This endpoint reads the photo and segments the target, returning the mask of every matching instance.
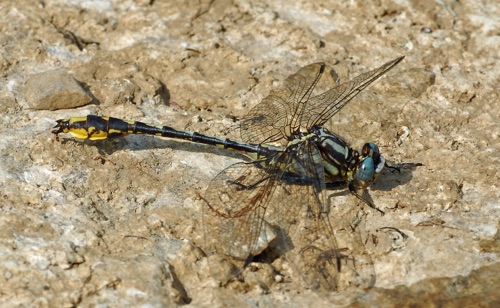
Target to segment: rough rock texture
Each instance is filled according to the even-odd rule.
[[[81,107],[91,102],[92,98],[86,94],[84,90],[76,80],[69,73],[59,70],[53,70],[29,76],[25,86],[25,98],[30,108],[37,109],[54,110]]]
[[[113,306],[189,304],[195,306],[330,306],[334,304],[401,306],[433,304],[454,306],[499,304],[500,141],[499,75],[500,23],[498,1],[342,1],[223,1],[73,1],[4,1],[0,2],[0,131],[0,305],[62,306],[107,304]],[[142,136],[99,142],[55,141],[49,132],[57,119],[90,114],[109,115],[238,139],[237,121],[265,97],[274,86],[306,64],[323,61],[333,65],[343,81],[403,54],[406,60],[357,97],[327,124],[358,149],[365,141],[375,141],[391,162],[421,162],[424,166],[400,174],[386,170],[369,194],[386,215],[366,208],[363,230],[369,240],[365,245],[374,262],[378,281],[373,289],[341,292],[314,292],[304,287],[285,272],[275,273],[283,259],[255,264],[244,272],[243,279],[221,286],[211,277],[203,247],[202,201],[198,198],[218,171],[243,158],[238,154],[195,144]],[[65,70],[85,86],[96,102],[78,109],[33,110],[25,95],[28,76],[56,69]],[[335,192],[334,202],[352,207],[364,207],[349,194]]]

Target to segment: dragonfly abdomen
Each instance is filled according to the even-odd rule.
[[[89,115],[85,117],[74,117],[67,119],[57,120],[57,124],[52,132],[58,140],[58,133],[69,133],[78,139],[101,140],[109,138],[129,135],[134,134],[144,134],[186,140],[216,146],[220,148],[234,150],[243,151],[249,153],[255,153],[259,156],[268,157],[273,151],[272,147],[258,145],[239,142],[224,138],[220,138],[204,135],[199,133],[179,130],[166,126],[159,127],[136,121],[129,121],[111,117]]]

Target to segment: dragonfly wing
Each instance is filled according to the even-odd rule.
[[[256,255],[266,248],[276,235],[274,231],[264,219],[270,202],[282,176],[284,167],[288,162],[289,156],[279,153],[263,160],[246,163],[240,163],[234,164],[225,169],[214,178],[207,189],[204,199],[207,204],[203,212],[203,221],[205,233],[205,243],[207,251],[231,257],[230,264],[238,267],[229,269],[220,267],[220,259],[215,258],[215,262],[209,261],[213,277],[221,281],[227,281],[240,272],[252,259]]]
[[[267,200],[272,193],[274,178],[269,175],[264,168],[259,167],[257,162],[243,162],[234,164],[220,172],[211,182],[206,191],[204,198],[207,204],[208,210],[204,211],[204,221],[207,244],[210,250],[243,260],[255,251],[267,204]]]
[[[281,226],[282,235],[281,248],[309,288],[332,290],[340,290],[352,286],[370,287],[374,284],[375,276],[372,262],[365,250],[358,231],[350,227],[353,210],[343,209],[330,209],[326,197],[324,172],[319,151],[314,143],[305,141],[297,148],[288,167],[296,172],[295,176],[284,175],[272,197],[268,211],[267,217],[276,217],[274,222],[271,218],[266,218],[269,222]]]
[[[326,199],[324,172],[319,151],[313,142],[306,140],[264,161],[234,164],[224,170],[212,180],[204,196],[207,206],[203,213],[203,219],[207,249],[218,254],[230,256],[239,269],[248,264],[252,257],[266,248],[268,243],[279,233],[280,239],[276,245],[280,252],[285,253],[309,287],[336,290],[352,285],[369,287],[374,280],[373,267],[370,257],[366,253],[358,233],[353,230],[346,221],[352,221],[351,211],[331,212]],[[216,263],[211,272],[222,281],[226,281],[240,271],[230,272],[231,277],[221,276]],[[275,231],[263,226],[268,223],[273,226]],[[338,240],[341,236],[340,247]]]
[[[286,140],[299,124],[299,116],[303,111],[310,96],[325,69],[325,63],[315,63],[302,68],[296,73],[288,77],[284,82],[283,86],[274,90],[248,113],[242,120],[240,126],[241,137],[244,142],[257,144],[273,142],[282,139]]]
[[[359,93],[369,85],[403,60],[404,57],[400,57],[386,63],[380,67],[371,71],[364,73],[345,83],[343,83],[323,93],[309,99],[307,106],[300,119],[300,125],[309,129],[315,125],[322,126],[334,115]]]
[[[351,227],[345,220],[348,216],[343,215],[341,219],[331,217],[336,214],[334,210],[329,213],[322,212],[317,216],[310,215],[301,218],[301,226],[293,240],[298,245],[292,253],[287,254],[302,275],[304,281],[311,289],[342,290],[352,287],[361,288],[368,288],[373,286],[375,282],[375,274],[372,260],[365,249],[358,230]]]

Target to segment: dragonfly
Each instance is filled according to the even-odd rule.
[[[359,231],[354,222],[356,216],[354,207],[331,205],[327,193],[329,186],[345,185],[352,194],[372,208],[382,213],[367,196],[367,189],[387,165],[376,144],[367,142],[360,151],[352,149],[344,139],[324,127],[327,121],[370,84],[400,63],[404,57],[399,57],[373,70],[363,73],[347,82],[332,84],[331,88],[320,94],[312,93],[327,70],[326,63],[316,63],[305,66],[290,76],[242,118],[240,124],[241,141],[215,137],[193,132],[178,130],[168,126],[156,126],[136,121],[129,121],[110,117],[91,115],[58,120],[52,132],[59,141],[59,133],[69,133],[77,139],[99,140],[133,134],[144,134],[185,140],[242,152],[251,159],[230,165],[211,180],[202,198],[204,202],[203,219],[206,241],[206,249],[215,255],[228,256],[240,270],[248,266],[262,250],[262,241],[277,235],[280,239],[276,249],[284,254],[291,265],[299,274],[306,287],[314,289],[341,290],[351,287],[368,288],[375,284],[375,274],[372,259],[366,251]]]

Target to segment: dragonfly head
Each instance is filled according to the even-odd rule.
[[[359,162],[354,170],[353,181],[354,186],[359,188],[363,188],[367,186],[374,181],[378,176],[382,170],[385,164],[385,159],[380,154],[378,147],[373,143],[366,143],[363,147],[361,153],[359,157]]]
[[[348,184],[350,192],[373,208],[384,214],[384,212],[376,207],[366,193],[366,187],[372,183],[378,176],[384,167],[385,165],[385,159],[380,154],[378,147],[373,143],[366,143],[363,147],[360,155],[358,155],[356,164],[352,171],[352,177]]]

